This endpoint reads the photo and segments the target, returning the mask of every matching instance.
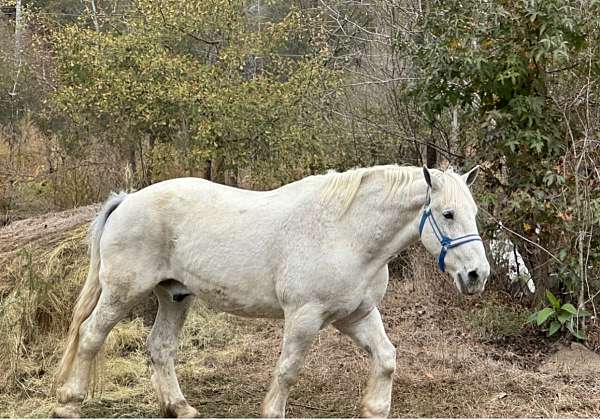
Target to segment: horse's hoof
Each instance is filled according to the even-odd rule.
[[[166,417],[181,418],[194,418],[198,416],[197,410],[192,407],[185,401],[180,401],[167,407],[165,411]]]
[[[56,418],[80,418],[81,414],[80,409],[78,404],[64,404],[66,405],[61,405],[54,408],[52,412],[51,417]]]
[[[198,413],[197,410],[189,405],[186,406],[186,407],[178,409],[176,412],[176,417],[179,418],[193,418],[198,417]]]

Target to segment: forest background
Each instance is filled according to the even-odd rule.
[[[600,0],[495,0],[368,0],[251,0],[0,0],[0,224],[7,225],[28,217],[103,201],[111,190],[134,190],[174,176],[198,176],[243,188],[268,189],[325,170],[395,163],[466,170],[479,163],[483,171],[475,189],[482,233],[486,239],[508,238],[517,244],[538,288],[535,296],[526,302],[531,310],[546,306],[535,318],[540,327],[584,339],[586,329],[596,324],[600,290],[600,85]],[[504,279],[506,270],[496,266],[494,277]]]

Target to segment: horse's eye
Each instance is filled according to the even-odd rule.
[[[453,219],[454,217],[454,212],[450,210],[446,210],[442,212],[443,216],[447,219]]]

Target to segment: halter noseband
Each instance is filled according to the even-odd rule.
[[[470,234],[456,238],[451,238],[447,236],[442,232],[433,215],[430,207],[431,199],[428,190],[427,201],[419,225],[419,234],[421,238],[427,220],[429,220],[433,231],[441,246],[441,250],[438,259],[438,263],[439,269],[443,272],[445,272],[445,257],[448,250],[473,241],[482,241],[481,237],[477,234]]]

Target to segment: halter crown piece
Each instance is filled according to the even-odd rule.
[[[430,207],[431,203],[430,191],[428,189],[427,200],[419,225],[419,234],[421,238],[425,225],[429,219],[433,231],[441,246],[441,250],[438,259],[438,266],[441,271],[445,273],[445,257],[448,251],[448,250],[473,241],[482,241],[481,237],[477,234],[470,234],[456,238],[451,238],[447,236],[442,232],[433,215]]]

